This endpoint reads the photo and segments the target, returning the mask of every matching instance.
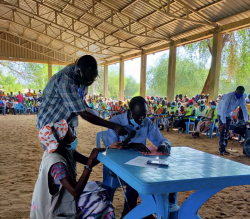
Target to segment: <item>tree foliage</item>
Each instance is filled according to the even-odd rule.
[[[186,94],[189,96],[193,96],[200,92],[205,81],[208,73],[208,69],[204,68],[188,58],[179,56],[177,56],[176,65],[175,89],[175,94]],[[151,67],[147,72],[147,83],[148,85],[147,94],[152,96],[159,95],[163,97],[167,95],[168,68],[168,57],[164,54],[158,61],[155,66]]]

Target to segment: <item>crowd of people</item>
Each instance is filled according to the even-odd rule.
[[[20,90],[17,94],[13,94],[13,92],[12,92],[5,94],[5,92],[0,92],[0,112],[4,115],[10,114],[10,113],[14,114],[21,113],[21,109],[23,109],[22,113],[27,114],[32,114],[37,113],[40,105],[42,101],[42,93],[40,89],[38,93],[36,93],[36,90],[31,91],[29,88],[27,93],[21,93]],[[18,106],[22,105],[21,106],[23,107],[16,107]]]

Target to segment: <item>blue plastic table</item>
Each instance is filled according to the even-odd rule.
[[[98,155],[99,161],[109,168],[123,180],[138,191],[142,202],[127,215],[125,219],[132,219],[142,218],[152,213],[156,213],[159,219],[165,219],[169,218],[169,204],[168,193],[196,190],[182,205],[179,210],[178,215],[178,219],[195,219],[200,218],[198,211],[201,206],[211,197],[218,192],[226,187],[250,184],[250,166],[249,166],[220,157],[203,152],[187,147],[173,147],[170,156],[148,156],[152,158],[156,157],[160,159],[165,160],[169,163],[169,167],[160,167],[156,169],[133,166],[124,163],[138,156],[144,156],[137,152],[129,150],[108,150]]]

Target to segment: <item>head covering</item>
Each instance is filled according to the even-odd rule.
[[[52,132],[51,127],[53,124],[54,123],[52,123],[44,126],[39,132],[39,139],[43,145],[46,145],[47,149],[46,151],[49,153],[53,153],[58,147],[59,144]],[[54,128],[60,140],[64,139],[65,136],[68,131],[68,125],[66,120],[62,120],[54,124]]]
[[[216,102],[215,101],[211,101],[211,105],[215,105],[216,107]]]
[[[192,99],[188,101],[189,106],[190,104],[194,104],[194,101]]]

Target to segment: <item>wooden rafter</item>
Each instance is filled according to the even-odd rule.
[[[193,23],[204,25],[210,26],[214,26],[215,28],[216,24],[212,24],[208,22],[199,21],[188,18],[183,17],[179,17],[173,14],[168,13],[163,10],[160,8],[158,8],[147,0],[139,0],[141,1],[145,4],[149,6],[155,10],[156,10],[165,16],[178,20],[182,20]]]
[[[23,15],[27,16],[27,13],[34,17],[35,18],[37,18],[45,23],[49,24],[53,24],[55,26],[64,30],[66,30],[76,35],[77,36],[78,36],[82,33],[75,32],[73,26],[74,26],[76,22],[80,23],[86,27],[88,27],[89,31],[91,28],[91,26],[81,21],[80,21],[62,13],[59,10],[52,12],[56,15],[53,17],[57,17],[59,14],[69,18],[72,20],[71,27],[66,28],[57,22],[57,18],[52,21],[38,15],[40,13],[33,13],[17,6],[13,5],[3,1],[4,0],[0,0],[0,4],[10,7],[14,7],[16,9],[21,13],[22,11],[26,13]],[[113,47],[115,48],[116,46],[104,44],[100,42],[95,39],[90,37],[90,34],[87,34],[88,36],[85,35],[84,37],[87,41],[91,42],[95,42],[99,44],[96,46],[103,47],[103,50],[107,49],[108,51],[107,47]],[[39,5],[46,7],[51,10],[55,10],[54,9],[47,5],[43,3],[40,3],[34,0],[30,0],[34,2],[35,2]],[[134,45],[131,44],[131,47],[120,47],[118,48],[131,49],[140,49]],[[100,30],[98,29],[98,31],[102,31]],[[113,53],[115,52],[111,51],[109,52],[113,52]]]

